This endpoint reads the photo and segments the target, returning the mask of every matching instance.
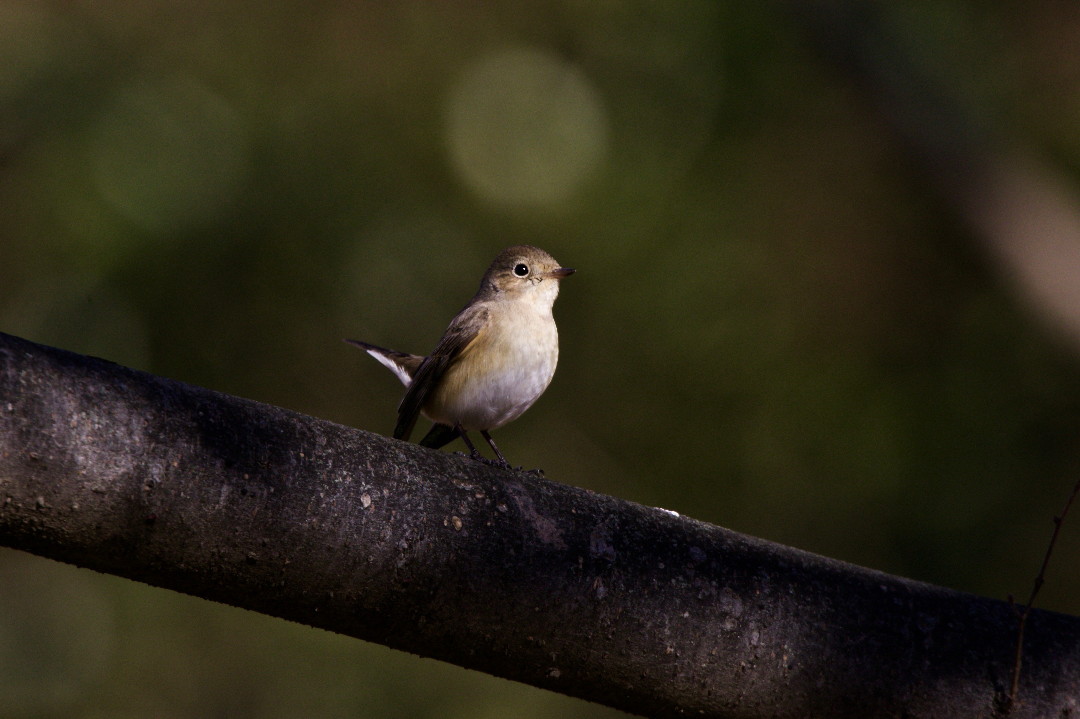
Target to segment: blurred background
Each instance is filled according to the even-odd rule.
[[[500,248],[535,243],[575,269],[555,307],[563,345],[559,372],[541,402],[496,437],[508,457],[560,481],[679,512],[736,530],[882,570],[988,596],[1026,599],[1057,514],[1080,473],[1080,6],[1070,2],[772,3],[405,2],[391,3],[138,0],[124,3],[5,0],[0,6],[0,331],[388,435],[402,388],[387,371],[341,338],[355,337],[406,351],[428,352]],[[7,717],[617,717],[618,712],[309,628],[5,550],[0,552],[0,715]],[[1066,523],[1039,605],[1080,614],[1080,512]]]

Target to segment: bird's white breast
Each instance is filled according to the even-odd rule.
[[[492,313],[489,325],[447,371],[424,411],[433,420],[452,425],[459,424],[466,430],[493,430],[515,419],[533,404],[546,389],[552,378],[558,361],[558,334],[551,310],[551,302],[512,301]]]

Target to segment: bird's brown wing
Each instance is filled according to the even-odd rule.
[[[421,364],[414,374],[411,382],[398,408],[398,419],[394,432],[394,438],[408,440],[420,413],[430,394],[438,385],[446,371],[478,336],[488,322],[488,310],[481,306],[475,305],[468,308],[455,317],[433,352]]]

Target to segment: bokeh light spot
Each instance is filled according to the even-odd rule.
[[[121,90],[94,128],[89,143],[95,183],[106,201],[125,216],[152,231],[205,225],[233,200],[249,169],[247,139],[237,115],[225,100],[189,78],[178,77],[153,83],[136,83]]]
[[[465,71],[449,95],[446,119],[447,146],[455,169],[467,186],[484,200],[502,206],[551,206],[568,199],[604,160],[607,148],[607,118],[597,91],[577,67],[546,52],[528,48],[517,48],[482,57]]]

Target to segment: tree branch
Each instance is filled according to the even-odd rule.
[[[1002,708],[1012,669],[1015,612],[1006,604],[883,574],[742,535],[668,512],[478,463],[0,334],[0,543],[37,554],[323,628],[650,716],[783,717],[984,717]],[[1027,622],[1025,670],[1013,717],[1058,716],[1077,709],[1080,680],[1080,619],[1033,610]]]

